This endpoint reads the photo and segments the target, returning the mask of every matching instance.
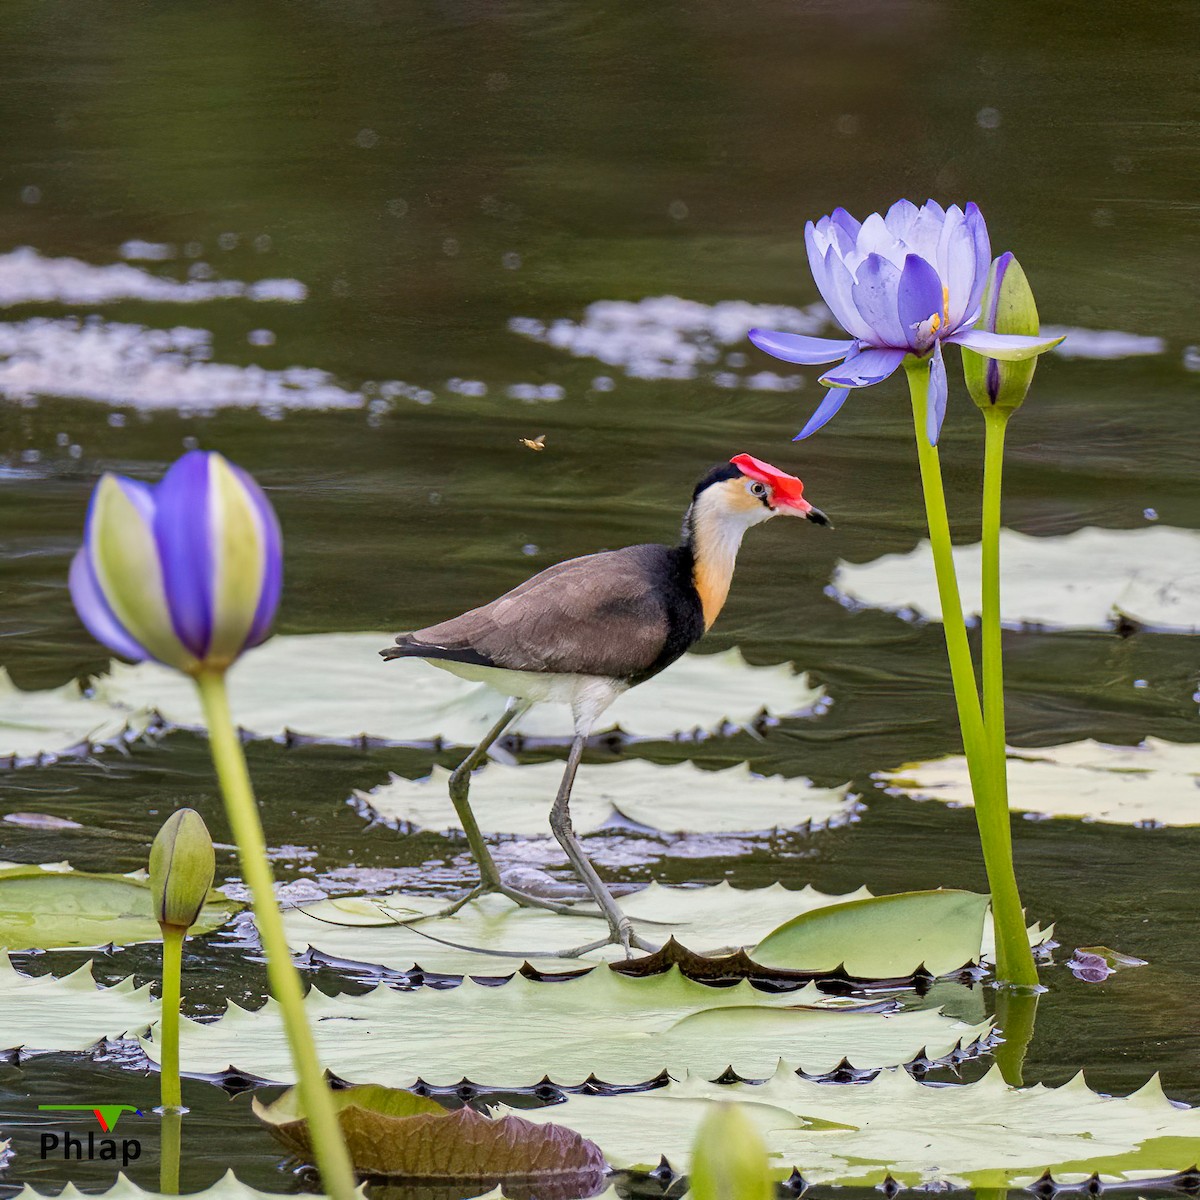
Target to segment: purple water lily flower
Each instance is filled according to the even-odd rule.
[[[833,418],[852,389],[883,382],[911,355],[928,363],[927,431],[931,444],[936,444],[945,413],[947,381],[941,345],[948,342],[968,347],[990,358],[1021,361],[1046,351],[1060,339],[998,334],[974,328],[991,261],[990,242],[984,219],[975,203],[946,210],[932,200],[920,207],[901,199],[882,216],[876,212],[861,223],[841,208],[804,228],[810,266],[820,294],[851,339],[837,340],[752,328],[748,336],[757,347],[785,361],[808,365],[841,362],[819,380],[831,389],[795,440],[805,439]]]
[[[106,473],[93,491],[82,546],[71,564],[69,584],[74,605],[89,632],[121,657],[138,661],[151,659],[193,675],[206,671],[223,671],[245,650],[268,638],[282,588],[282,545],[278,521],[268,499],[251,476],[216,453],[192,451],[174,463],[157,486]]]

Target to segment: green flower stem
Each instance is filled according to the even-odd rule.
[[[256,924],[267,955],[268,978],[283,1018],[309,1134],[324,1193],[335,1200],[353,1200],[355,1193],[354,1175],[329,1090],[325,1082],[304,1006],[304,994],[299,974],[293,965],[274,891],[263,832],[241,744],[231,717],[223,672],[205,671],[195,677],[208,725],[211,749],[229,820],[239,851],[241,868],[252,895]]]
[[[161,1141],[160,1157],[159,1188],[161,1194],[174,1195],[179,1194],[179,1177],[181,1152],[182,1112],[178,1107],[163,1110],[160,1119]]]
[[[904,362],[909,384],[922,486],[954,694],[975,803],[975,811],[989,884],[996,935],[997,977],[1003,983],[1020,987],[1037,987],[1038,977],[1029,944],[1013,865],[1010,824],[1003,782],[997,786],[995,767],[990,753],[952,555],[952,545],[937,447],[930,445],[925,426],[930,363],[910,356]]]
[[[1034,1031],[1039,995],[1029,990],[1019,991],[1011,987],[996,991],[995,1020],[1003,1039],[993,1052],[1005,1082],[1014,1087],[1023,1087],[1023,1068]]]
[[[1003,791],[1004,804],[1007,808],[1006,743],[1001,626],[1000,621],[1000,566],[999,535],[1001,523],[1002,477],[1005,433],[1011,410],[985,409],[985,454],[982,519],[982,654],[983,718],[989,744],[994,777]]]
[[[179,1031],[181,988],[182,950],[187,931],[180,927],[162,925],[163,946],[161,1024],[160,1104],[165,1109],[179,1109],[182,1103],[179,1069]]]

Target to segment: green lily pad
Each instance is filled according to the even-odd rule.
[[[932,975],[941,975],[979,961],[989,896],[965,891],[929,890],[865,898],[841,903],[800,914],[770,933],[749,954],[756,963],[781,969],[833,970],[841,966],[851,977],[904,977],[920,967]]]
[[[1033,537],[1005,529],[999,534],[1003,577],[1001,620],[1007,627],[1040,626],[1055,629],[1106,630],[1125,620],[1164,633],[1200,632],[1200,531],[1160,526],[1130,530],[1085,528],[1061,537]],[[838,563],[832,583],[833,592],[848,603],[933,620],[942,619],[929,543],[923,540],[910,553],[887,555],[866,564]],[[955,546],[954,556],[964,609],[969,614],[981,613],[981,545]]]
[[[768,994],[743,981],[730,987],[711,987],[686,979],[676,969],[641,980],[601,969],[550,985],[519,976],[497,987],[466,980],[456,988],[397,991],[381,985],[361,996],[309,993],[306,1006],[322,1062],[343,1079],[412,1088],[419,1080],[442,1087],[469,1077],[478,1084],[499,1088],[531,1086],[546,1076],[564,1085],[578,1085],[592,1075],[614,1084],[644,1083],[664,1071],[718,1076],[729,1067],[747,1077],[770,1074],[784,1048],[813,1073],[828,1072],[847,1058],[859,1068],[904,1063],[924,1052],[935,1059],[987,1036],[990,1025],[969,1025],[929,1010],[884,1013],[823,995],[813,984],[799,992]],[[229,1068],[278,1082],[296,1081],[277,1004],[272,999],[254,1013],[231,1003],[222,1019],[211,1023],[181,1022],[181,1065],[185,1071],[209,1075]],[[158,1058],[157,1041],[143,1040],[148,1055]]]
[[[1163,1094],[1157,1076],[1127,1099],[1092,1093],[1081,1075],[1059,1088],[1006,1086],[997,1067],[973,1085],[934,1086],[918,1083],[902,1070],[885,1071],[869,1083],[853,1086],[831,1086],[805,1080],[784,1065],[765,1084],[716,1085],[695,1077],[651,1091],[619,1097],[571,1096],[562,1104],[524,1114],[531,1120],[555,1120],[598,1144],[612,1166],[652,1168],[663,1154],[676,1169],[687,1170],[696,1129],[715,1100],[736,1100],[766,1140],[775,1174],[782,1178],[795,1167],[809,1184],[877,1186],[889,1177],[905,1187],[940,1183],[973,1188],[1027,1187],[1048,1170],[1059,1183],[1079,1182],[1095,1174],[1112,1181],[1163,1177],[1184,1171],[1200,1159],[1200,1109],[1177,1109]]]
[[[21,1200],[37,1200],[42,1197],[57,1200],[95,1200],[98,1196],[106,1200],[145,1200],[148,1196],[157,1199],[163,1194],[141,1188],[120,1172],[113,1186],[104,1192],[82,1191],[73,1183],[69,1182],[53,1192],[41,1192],[28,1183],[14,1195]],[[279,1193],[259,1191],[239,1181],[230,1170],[208,1189],[189,1194],[190,1200],[279,1200]],[[323,1194],[305,1193],[306,1200],[328,1200]],[[365,1197],[365,1188],[359,1187],[357,1194]]]
[[[1146,826],[1200,826],[1200,744],[1167,742],[1150,737],[1138,746],[1113,746],[1089,740],[1035,749],[1008,749],[1009,802],[1012,810],[1062,818],[1075,817],[1106,823]],[[875,778],[917,800],[934,799],[960,806],[974,805],[964,756],[951,757],[903,766],[894,771],[878,773]]]
[[[139,875],[91,874],[53,864],[45,866],[18,866],[0,870],[0,949],[15,950],[90,947],[162,940],[147,879]],[[225,924],[243,905],[213,891],[191,932],[204,934]]]
[[[534,1123],[512,1113],[497,1120],[466,1107],[450,1112],[435,1101],[404,1091],[369,1085],[332,1092],[332,1098],[354,1169],[372,1176],[441,1181],[462,1180],[539,1179],[586,1176],[590,1185],[581,1192],[588,1195],[602,1183],[608,1171],[599,1149],[573,1131],[548,1123]],[[253,1112],[286,1147],[305,1161],[313,1162],[310,1137],[297,1089],[291,1089],[267,1106],[253,1099]]]
[[[396,744],[476,744],[502,713],[506,699],[483,684],[471,683],[413,658],[385,664],[377,653],[394,639],[389,633],[278,636],[243,657],[230,671],[230,696],[235,720],[253,737],[280,737],[293,734],[337,741],[370,738]],[[597,734],[619,727],[632,738],[672,738],[699,730],[710,732],[751,724],[765,712],[778,717],[811,712],[825,695],[788,664],[752,668],[735,649],[718,654],[687,655],[659,676],[625,694],[609,709]],[[114,662],[108,675],[96,680],[95,695],[108,703],[131,710],[152,708],[171,724],[191,728],[204,726],[192,681],[153,662],[131,665]],[[536,705],[513,728],[531,738],[566,740],[573,736],[573,721],[565,706]]]
[[[28,976],[17,971],[6,954],[0,953],[0,1050],[84,1051],[100,1040],[143,1035],[158,1016],[158,1004],[151,996],[149,983],[136,988],[131,977],[104,988],[93,979],[90,961],[63,978]]]
[[[284,913],[285,929],[290,945],[299,952],[312,948],[329,957],[405,971],[418,967],[428,973],[493,977],[512,975],[526,961],[541,972],[572,971],[621,957],[619,948],[608,945],[578,957],[560,957],[560,949],[594,941],[602,927],[598,921],[520,907],[500,895],[479,896],[448,917],[429,917],[446,906],[446,899],[397,893],[380,897],[343,897],[300,906]],[[735,889],[724,883],[708,887],[677,887],[654,884],[619,901],[640,935],[657,944],[671,937],[699,954],[720,955],[755,946],[781,925],[802,914],[871,897],[865,888],[840,896],[825,895],[809,887],[794,891],[777,884],[758,889]],[[875,963],[865,953],[857,959],[861,978],[898,978],[919,968],[924,952],[908,940],[912,958],[907,970],[896,971],[897,946],[881,943]],[[992,956],[991,917],[985,921],[983,941],[972,957]],[[1047,933],[1035,924],[1030,931],[1032,945],[1045,940]],[[481,947],[501,954],[482,954],[462,947]],[[412,926],[400,923],[421,916],[428,917]]]
[[[0,667],[0,766],[12,766],[47,760],[76,753],[86,753],[95,745],[138,736],[144,731],[149,721],[148,713],[138,706],[120,712],[97,700],[84,695],[78,683],[72,682],[60,688],[37,691],[26,691],[16,687],[5,670]]]
[[[856,806],[848,785],[831,789],[815,788],[808,779],[756,776],[747,764],[708,772],[689,762],[664,767],[638,758],[611,764],[589,765],[579,773],[571,798],[572,821],[578,833],[597,831],[616,817],[666,832],[715,833],[825,827],[850,821]],[[474,775],[470,803],[482,830],[487,834],[549,835],[548,814],[562,776],[563,763],[551,762],[518,766],[491,764]],[[430,775],[417,781],[393,775],[389,782],[371,791],[355,794],[377,817],[421,828],[439,830],[457,829],[454,811],[447,794],[449,770],[435,766]]]

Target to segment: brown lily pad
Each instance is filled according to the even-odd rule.
[[[600,1148],[573,1131],[551,1123],[539,1124],[511,1114],[495,1120],[468,1107],[449,1112],[435,1101],[401,1090],[369,1085],[332,1092],[339,1120],[355,1170],[364,1175],[415,1180],[504,1180],[569,1176],[584,1183],[582,1195],[592,1182],[599,1191],[608,1170]],[[267,1106],[254,1100],[253,1112],[285,1146],[305,1160],[312,1161],[311,1142],[295,1087]]]

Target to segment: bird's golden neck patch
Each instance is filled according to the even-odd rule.
[[[760,502],[746,495],[741,480],[734,480],[708,488],[698,499],[691,514],[691,543],[693,555],[693,582],[702,605],[705,630],[712,626],[726,602],[734,571],[738,550],[745,531],[764,511]]]

